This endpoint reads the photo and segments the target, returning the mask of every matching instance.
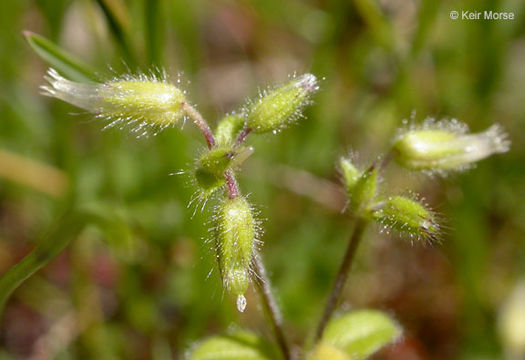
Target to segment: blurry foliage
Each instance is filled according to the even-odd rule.
[[[315,181],[299,191],[270,164],[285,164],[290,172],[300,168],[327,179],[339,181],[333,165],[340,154],[354,148],[366,165],[369,155],[386,151],[395,128],[415,110],[420,118],[428,115],[457,117],[478,131],[497,121],[508,129],[513,145],[510,153],[483,161],[476,170],[436,182],[393,168],[393,187],[403,190],[416,184],[429,201],[442,212],[449,226],[442,245],[416,248],[376,233],[362,250],[345,297],[353,307],[389,308],[406,330],[405,339],[377,356],[386,359],[500,359],[504,351],[495,329],[497,310],[525,272],[525,47],[525,4],[517,0],[440,2],[428,0],[402,2],[361,0],[298,1],[258,0],[227,1],[109,0],[4,0],[0,2],[0,150],[56,167],[67,178],[69,190],[56,197],[20,182],[0,179],[0,273],[4,272],[32,249],[49,227],[69,206],[94,205],[110,224],[115,220],[126,234],[125,240],[111,228],[85,228],[76,236],[68,250],[15,292],[6,308],[0,334],[0,359],[42,358],[158,359],[181,358],[193,341],[227,328],[233,320],[250,329],[267,332],[259,309],[253,306],[240,316],[229,301],[225,301],[212,256],[205,243],[210,207],[192,217],[186,207],[194,190],[182,176],[167,176],[185,168],[201,145],[196,133],[172,129],[144,141],[116,131],[101,132],[103,124],[65,104],[42,97],[37,93],[47,66],[26,45],[21,31],[25,29],[44,35],[98,70],[102,77],[128,71],[147,70],[151,64],[165,67],[175,79],[181,71],[190,96],[208,118],[217,118],[247,95],[256,95],[255,85],[283,79],[288,73],[308,71],[325,78],[315,102],[299,125],[275,137],[262,138],[240,179],[265,218],[264,254],[294,339],[301,339],[315,323],[349,232],[347,218],[310,199],[323,190]],[[452,21],[448,12],[463,9],[515,11],[515,21]],[[9,167],[1,173],[24,172],[44,183],[50,180],[36,168]]]

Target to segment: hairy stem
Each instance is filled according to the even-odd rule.
[[[271,288],[271,285],[264,265],[259,254],[255,254],[253,258],[254,268],[253,280],[259,293],[264,310],[268,317],[277,342],[283,354],[285,360],[291,360],[293,357],[285,335],[284,330],[281,312],[277,304]]]
[[[243,128],[245,129],[241,130],[237,137],[235,141],[235,146],[239,146],[245,141],[247,137],[252,131],[252,129],[250,128]]]
[[[237,182],[234,175],[232,170],[227,170],[225,173],[225,177],[227,188],[228,188],[229,198],[232,199],[236,198],[240,193]]]
[[[181,107],[186,115],[190,117],[199,128],[204,136],[207,143],[209,149],[213,148],[216,144],[215,138],[208,124],[204,119],[200,113],[191,105],[187,103],[182,103]]]
[[[369,221],[360,217],[356,220],[353,232],[349,240],[348,246],[344,256],[335,281],[327,301],[321,318],[318,325],[315,335],[315,341],[319,340],[322,336],[327,323],[335,310],[340,300],[341,295],[354,259],[356,251],[361,240],[365,229]]]

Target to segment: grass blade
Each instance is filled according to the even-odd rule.
[[[36,53],[58,71],[62,73],[73,80],[83,81],[90,80],[96,81],[98,77],[95,71],[74,56],[67,52],[51,41],[42,36],[29,31],[24,31],[23,34],[29,44]]]
[[[163,27],[164,25],[162,17],[162,4],[160,0],[149,0],[145,2],[145,12],[144,10],[145,18],[145,40],[146,50],[148,58],[148,62],[153,65],[161,66],[162,56],[162,43],[164,39]]]
[[[70,242],[82,229],[84,225],[76,212],[68,212],[55,224],[54,224],[43,240],[37,245],[35,249],[5,273],[0,279],[0,316],[2,315],[4,307],[10,295],[27,279],[61,253]]]

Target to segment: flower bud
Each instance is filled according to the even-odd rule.
[[[502,153],[509,150],[510,143],[507,139],[507,135],[499,125],[494,125],[483,132],[475,134],[467,134],[467,127],[455,121],[447,122],[443,121],[438,123],[431,122],[420,129],[410,130],[398,136],[393,146],[396,161],[402,166],[412,170],[443,171],[464,169],[473,163],[496,153]]]
[[[305,74],[292,80],[286,84],[270,92],[263,93],[261,98],[257,101],[248,109],[247,126],[256,133],[275,132],[281,129],[301,115],[301,110],[309,101],[310,97],[318,88],[318,82],[315,76],[311,74]]]
[[[420,202],[403,196],[393,196],[379,203],[374,206],[373,218],[387,228],[408,234],[411,238],[415,238],[419,240],[429,239],[434,240],[439,236],[439,226],[433,212]]]
[[[354,213],[363,216],[368,216],[370,206],[377,195],[378,179],[378,172],[376,168],[372,167],[360,175],[355,182],[349,189],[349,199],[351,208]]]
[[[102,117],[109,119],[111,123],[106,127],[129,124],[133,125],[136,132],[148,127],[158,127],[163,128],[173,124],[183,117],[182,105],[186,100],[183,91],[163,79],[150,78],[143,76],[136,78],[131,77],[120,80],[115,80],[104,83],[79,83],[67,80],[58,74],[54,69],[49,69],[46,79],[50,85],[42,86],[43,94],[57,98]]]
[[[250,280],[250,265],[256,240],[256,224],[251,206],[244,197],[236,197],[236,198],[224,200],[218,207],[216,217],[216,244],[217,256],[224,286],[229,292],[237,297],[237,307],[240,312],[243,312],[246,306],[246,300],[244,296],[248,288]]]
[[[244,126],[245,118],[242,116],[234,113],[226,116],[218,123],[217,128],[215,133],[215,137],[216,141],[219,146],[232,144],[235,140],[235,136],[241,131]]]
[[[355,185],[362,174],[362,172],[358,168],[354,166],[350,160],[346,158],[341,158],[339,163],[344,182],[349,195],[351,193]]]
[[[225,146],[212,149],[203,154],[197,161],[194,172],[195,179],[197,184],[201,190],[204,197],[210,195],[225,184],[225,180],[224,175],[225,171],[231,167],[239,165],[254,152],[252,147],[242,147],[234,149],[231,147]]]

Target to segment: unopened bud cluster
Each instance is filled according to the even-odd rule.
[[[207,141],[208,147],[197,159],[191,172],[191,181],[199,187],[197,199],[205,204],[209,197],[223,189],[227,189],[229,194],[222,193],[223,198],[216,210],[214,233],[215,248],[224,287],[237,298],[237,309],[242,312],[246,306],[245,294],[250,282],[250,265],[256,243],[257,227],[252,208],[246,199],[240,195],[234,177],[234,173],[242,162],[253,153],[253,148],[242,144],[249,133],[257,133],[277,132],[300,116],[302,108],[309,103],[311,95],[319,88],[315,75],[307,74],[293,78],[287,83],[270,91],[264,92],[257,101],[253,101],[240,112],[228,115],[220,120],[215,131],[211,131],[205,121],[191,105],[186,104],[186,93],[163,78],[141,76],[135,77],[129,76],[104,83],[79,83],[67,80],[51,69],[46,78],[49,84],[42,87],[44,94],[57,98],[88,111],[96,115],[110,120],[108,127],[117,126],[121,128],[131,125],[134,131],[147,136],[149,128],[162,129],[175,123],[185,116],[192,118],[202,131]]]
[[[448,171],[466,169],[474,163],[491,155],[508,151],[510,143],[507,139],[507,135],[499,125],[494,125],[482,133],[470,134],[466,125],[455,120],[441,121],[437,122],[432,119],[427,119],[422,126],[414,126],[403,130],[396,136],[391,154],[397,163],[406,168],[410,169],[442,174]],[[351,211],[356,216],[378,222],[388,231],[392,230],[408,235],[410,239],[425,240],[434,240],[439,238],[440,227],[435,214],[429,209],[427,205],[416,196],[389,196],[385,197],[379,194],[378,187],[380,175],[375,164],[364,172],[355,166],[350,159],[342,158],[339,165],[343,177]],[[380,167],[384,167],[391,157],[387,157]]]
[[[439,233],[439,226],[432,211],[428,209],[426,205],[419,200],[404,196],[393,196],[383,199],[379,194],[378,188],[379,178],[379,172],[376,166],[371,167],[365,171],[361,171],[347,158],[340,159],[340,166],[345,184],[351,212],[356,216],[376,221],[389,231],[392,230],[408,235],[411,239],[424,240],[437,238]]]

